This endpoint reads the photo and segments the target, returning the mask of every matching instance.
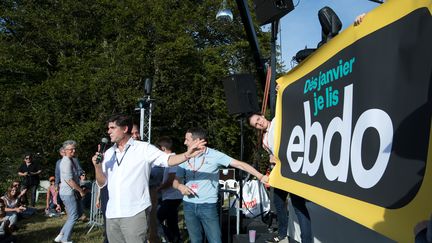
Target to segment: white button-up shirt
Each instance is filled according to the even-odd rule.
[[[107,204],[106,215],[107,218],[120,218],[133,216],[141,212],[151,205],[148,185],[150,174],[152,164],[164,167],[168,167],[168,159],[170,155],[163,152],[154,146],[146,142],[137,141],[130,138],[123,151],[121,153],[116,144],[105,152],[102,167],[103,172],[107,178],[106,182],[108,187],[109,199]]]

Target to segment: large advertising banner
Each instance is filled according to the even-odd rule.
[[[367,14],[360,26],[351,26],[320,48],[294,69],[277,81],[279,85],[275,122],[275,152],[278,162],[270,177],[270,184],[303,197],[365,226],[398,242],[414,242],[414,227],[421,221],[430,219],[432,212],[432,158],[431,125],[432,103],[432,0],[392,0],[385,3]]]

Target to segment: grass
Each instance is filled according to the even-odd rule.
[[[24,243],[30,242],[45,243],[52,243],[54,239],[58,234],[63,225],[67,219],[67,215],[63,215],[60,217],[54,217],[52,218],[45,216],[44,208],[44,204],[38,204],[36,214],[27,219],[23,219],[18,222],[19,230],[13,234],[17,237],[17,243],[23,242]],[[79,221],[74,224],[71,240],[74,242],[99,243],[103,242],[103,229],[95,226],[89,234],[87,233],[91,226],[87,222],[85,223]],[[179,213],[179,226],[182,236],[184,242],[188,242],[188,238],[187,231],[184,224],[183,210],[180,206]]]
[[[19,230],[13,234],[17,237],[17,242],[26,242],[51,243],[57,235],[68,217],[65,215],[58,217],[50,218],[45,215],[44,210],[42,205],[38,205],[37,208],[38,209],[36,214],[27,219],[23,219],[18,222]],[[74,242],[99,243],[103,241],[103,232],[101,228],[95,227],[92,230],[88,235],[87,232],[90,228],[90,225],[86,222],[77,222],[74,226],[72,235],[71,240]]]
[[[19,230],[14,233],[18,243],[36,242],[39,243],[52,243],[54,239],[58,234],[61,228],[67,219],[67,215],[63,215],[60,217],[54,217],[52,218],[45,216],[44,208],[45,204],[39,202],[37,206],[37,210],[36,214],[27,219],[23,219],[18,222]],[[71,239],[74,242],[99,243],[103,242],[103,229],[98,227],[93,227],[92,231],[88,234],[87,233],[91,226],[90,224],[78,221],[74,226]],[[189,242],[189,237],[185,225],[182,204],[179,209],[179,226],[182,236],[183,242]]]

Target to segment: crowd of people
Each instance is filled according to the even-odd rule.
[[[18,221],[22,219],[29,218],[37,212],[36,203],[38,198],[37,191],[40,184],[40,175],[42,170],[37,162],[34,162],[31,153],[26,153],[23,158],[23,163],[19,166],[17,175],[19,179],[13,181],[4,194],[0,198],[0,205],[1,209],[0,214],[0,242],[14,242],[16,238],[13,233],[18,230]],[[63,159],[73,157],[73,153],[64,143],[59,152],[62,157],[56,164],[55,176],[50,176],[48,180],[50,185],[46,188],[45,215],[49,217],[57,217],[67,213],[70,219],[70,212],[67,211],[75,207],[70,206],[67,198],[64,194],[68,187],[66,176],[61,174],[66,172],[60,165],[68,166],[61,163]],[[76,172],[79,178],[77,182],[82,192],[82,197],[78,202],[81,208],[90,208],[91,186],[91,182],[86,179],[85,173],[81,168],[77,159],[73,158],[77,165]],[[88,220],[85,214],[80,210],[78,219],[84,222]],[[67,144],[75,142],[67,141]],[[68,242],[67,240],[61,242]]]
[[[164,236],[167,242],[183,242],[178,225],[178,207],[183,204],[184,216],[189,239],[192,243],[203,242],[204,237],[210,242],[221,242],[221,232],[218,214],[218,205],[219,171],[221,167],[232,166],[250,173],[264,183],[268,183],[268,177],[262,174],[246,163],[232,158],[221,152],[206,146],[207,135],[205,130],[200,128],[190,128],[185,134],[184,141],[187,151],[179,154],[173,153],[173,143],[170,137],[160,137],[155,146],[139,140],[138,129],[133,124],[131,117],[124,115],[115,115],[108,120],[108,132],[113,146],[103,153],[96,152],[92,159],[95,169],[96,181],[101,191],[106,190],[105,202],[101,199],[100,207],[105,210],[107,242],[160,242],[160,235]],[[100,163],[97,158],[103,155],[103,159]]]
[[[184,138],[184,144],[187,148],[186,152],[175,154],[173,148],[173,140],[169,137],[160,137],[154,145],[140,140],[138,125],[134,124],[131,117],[126,115],[117,115],[110,118],[107,123],[112,146],[104,152],[96,152],[92,159],[95,170],[95,177],[98,188],[96,206],[102,209],[105,223],[105,242],[183,242],[178,223],[178,213],[180,205],[183,205],[184,217],[189,239],[193,243],[203,242],[206,237],[208,243],[218,243],[222,241],[218,207],[219,185],[219,169],[230,166],[248,172],[263,183],[268,183],[268,176],[262,174],[250,165],[207,146],[207,132],[201,128],[191,128],[186,131]],[[67,139],[59,150],[60,157],[55,166],[55,176],[50,176],[47,190],[45,210],[47,216],[52,217],[66,214],[66,220],[53,241],[57,242],[71,242],[71,237],[75,223],[79,220],[85,220],[84,208],[89,208],[92,183],[86,180],[85,173],[76,157],[77,143]],[[19,181],[14,182],[0,201],[2,208],[2,227],[0,234],[11,236],[17,225],[19,218],[28,217],[35,212],[36,193],[41,169],[37,163],[33,163],[31,155],[26,155],[18,173],[25,185],[21,186]],[[30,204],[33,208],[25,207]]]
[[[188,129],[184,137],[184,144],[187,148],[186,152],[175,154],[173,148],[173,139],[165,136],[159,138],[155,145],[141,141],[138,126],[132,122],[132,117],[125,115],[115,115],[108,120],[107,124],[112,146],[105,151],[96,152],[92,158],[95,171],[95,181],[98,187],[97,192],[91,192],[93,182],[86,180],[86,175],[76,157],[77,143],[72,140],[65,141],[59,151],[61,158],[56,163],[55,176],[50,176],[47,190],[45,211],[47,216],[53,217],[65,214],[67,218],[54,241],[59,242],[71,242],[71,237],[75,223],[79,220],[85,221],[87,217],[83,213],[83,208],[91,208],[91,193],[97,193],[96,207],[101,208],[104,218],[104,242],[171,242],[175,243],[184,242],[179,227],[179,206],[183,206],[184,218],[190,242],[195,243],[207,242],[212,243],[221,243],[222,239],[219,212],[219,169],[230,166],[247,172],[263,183],[268,183],[268,176],[262,174],[250,165],[207,146],[207,134],[204,129],[195,127]],[[21,180],[14,180],[0,200],[0,242],[15,242],[13,232],[18,229],[17,223],[19,219],[29,217],[35,213],[36,191],[40,178],[41,169],[33,160],[31,155],[27,154],[18,170]],[[275,188],[271,200],[275,207],[278,225],[276,235],[265,242],[288,242],[288,222],[287,201],[289,197],[299,223],[301,242],[313,242],[311,222],[307,207],[308,200],[288,192]],[[270,154],[270,163],[274,163],[273,154],[273,123],[260,114],[251,114],[248,119],[250,126],[263,132],[262,146]]]
[[[118,115],[110,118],[108,122],[108,132],[113,146],[103,153],[96,152],[92,159],[95,168],[97,184],[106,194],[104,215],[106,219],[106,242],[154,242],[160,242],[162,234],[168,242],[182,242],[181,236],[178,226],[178,208],[182,204],[184,213],[184,218],[189,238],[192,243],[204,242],[217,243],[222,241],[218,207],[219,169],[229,166],[246,171],[263,183],[268,183],[268,178],[246,163],[235,159],[206,145],[207,135],[205,130],[201,128],[191,128],[186,131],[184,141],[188,151],[180,154],[173,153],[173,143],[170,137],[161,137],[155,145],[140,141],[138,126],[133,124],[131,117],[124,115]],[[287,207],[288,192],[276,189],[272,200],[276,207],[278,219],[278,236],[267,240],[267,242],[279,242],[287,239],[288,218]],[[295,195],[290,195],[295,212],[300,224],[302,242],[312,242],[312,236],[310,218],[305,204],[308,201]],[[252,114],[249,118],[249,122],[252,127],[265,132],[263,138],[263,146],[268,152],[272,159],[272,123],[259,114]],[[100,164],[96,158],[104,156]]]
[[[33,159],[31,154],[25,154],[23,158],[23,162],[18,169],[18,175],[22,180],[15,180],[8,186],[7,190],[0,198],[0,242],[13,242],[15,238],[12,233],[19,229],[18,228],[18,221],[22,219],[31,217],[36,211],[35,205],[36,201],[36,191],[39,184],[39,174],[42,172],[37,163],[33,163]]]

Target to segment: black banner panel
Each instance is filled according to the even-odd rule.
[[[414,226],[422,220],[428,219],[432,212],[430,198],[421,193],[426,190],[432,191],[431,170],[432,64],[432,31],[431,1],[389,1],[366,15],[365,20],[359,27],[352,26],[321,48],[288,74],[277,81],[281,87],[278,92],[275,132],[276,152],[279,162],[271,178],[271,184],[307,198],[342,215],[400,242],[412,242]]]

